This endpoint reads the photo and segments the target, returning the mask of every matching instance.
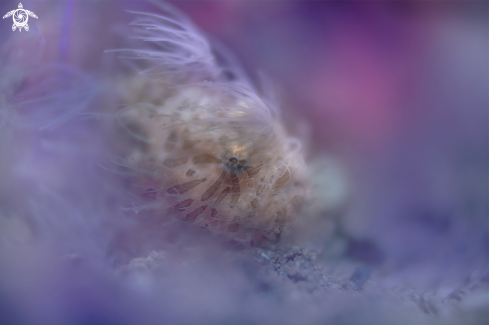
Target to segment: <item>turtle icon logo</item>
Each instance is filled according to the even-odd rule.
[[[29,25],[27,24],[28,20],[28,16],[30,16],[37,19],[37,15],[32,12],[28,10],[23,9],[23,5],[19,2],[18,9],[14,10],[11,11],[4,15],[3,18],[4,19],[8,17],[13,16],[13,21],[12,30],[15,31],[17,27],[18,28],[20,33],[23,27],[27,32],[29,29]]]

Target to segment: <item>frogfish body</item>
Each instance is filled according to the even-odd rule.
[[[225,79],[232,67],[220,66],[210,44],[191,23],[173,9],[165,7],[169,15],[163,16],[137,12],[138,18],[133,24],[138,37],[154,48],[121,50],[123,58],[143,60],[145,68],[135,77],[121,84],[121,97],[128,106],[117,113],[117,119],[134,141],[124,155],[124,166],[131,170],[130,181],[142,208],[154,211],[164,220],[178,221],[245,244],[276,242],[291,230],[306,193],[304,177],[305,164],[300,149],[300,142],[289,136],[281,121],[277,109],[259,96],[244,78]],[[240,72],[236,69],[234,75],[239,76]]]

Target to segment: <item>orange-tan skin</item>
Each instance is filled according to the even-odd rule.
[[[161,211],[162,218],[176,220],[196,226],[245,244],[275,242],[291,230],[300,204],[305,196],[305,188],[303,178],[304,163],[300,153],[292,153],[285,131],[277,119],[270,116],[265,117],[255,114],[254,102],[228,96],[219,91],[196,87],[191,87],[178,92],[160,106],[136,106],[123,112],[120,119],[127,124],[136,125],[144,132],[145,143],[131,151],[126,158],[130,166],[136,171],[134,181],[141,195],[149,195],[151,201],[150,208]]]

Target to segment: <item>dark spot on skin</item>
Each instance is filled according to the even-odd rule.
[[[282,226],[283,226],[287,223],[286,220],[287,214],[287,210],[285,207],[283,208],[277,212],[277,217],[275,221],[275,224]]]
[[[250,178],[258,174],[263,165],[259,165],[255,167],[251,167],[245,168],[245,169],[247,173],[249,178]]]
[[[201,141],[200,140],[190,141],[192,140],[185,139],[182,146],[182,149],[185,150],[193,148],[195,144],[196,144]]]
[[[280,176],[280,177],[275,183],[272,190],[274,191],[278,190],[286,184],[290,179],[290,173],[287,169],[285,172],[285,173]]]
[[[164,165],[169,168],[174,168],[181,165],[185,164],[188,160],[188,158],[186,157],[180,157],[182,158],[173,159],[169,158],[163,161],[163,165]]]
[[[224,135],[220,137],[219,140],[219,144],[224,147],[225,146],[227,145],[230,140],[230,138]]]
[[[198,215],[202,213],[207,207],[208,206],[201,206],[186,216],[185,221],[190,222],[194,222]]]
[[[264,189],[264,185],[259,185],[256,190],[256,195],[259,196],[260,196]]]
[[[226,173],[226,172],[224,169],[219,179],[212,184],[203,194],[201,198],[201,201],[204,201],[208,199],[217,192],[217,191],[220,187],[225,177]]]
[[[257,213],[254,212],[250,213],[247,217],[246,215],[246,219],[248,219],[249,220],[254,218],[256,214]]]
[[[176,132],[174,131],[172,131],[168,137],[164,146],[164,148],[166,151],[170,151],[174,149],[178,140],[178,136]]]
[[[195,164],[214,163],[221,163],[221,160],[216,157],[212,155],[208,154],[205,153],[194,157],[193,159],[192,157],[192,162]]]
[[[258,203],[258,199],[256,198],[252,200],[251,203],[252,208],[254,209],[258,208],[259,204]]]
[[[222,191],[216,200],[215,203],[216,204],[220,203],[224,199],[227,194],[231,192],[231,189],[228,187]]]
[[[231,172],[231,179],[232,185],[231,189],[232,195],[230,203],[232,204],[236,204],[238,201],[240,196],[240,192],[239,181],[237,175],[233,172]]]
[[[188,199],[179,203],[174,206],[170,207],[167,212],[170,214],[175,213],[181,212],[185,210],[191,204],[193,200],[192,199]]]

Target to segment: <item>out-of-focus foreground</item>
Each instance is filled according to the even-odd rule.
[[[134,94],[122,94],[117,83],[141,67],[137,61],[123,61],[107,50],[138,46],[137,40],[129,39],[134,15],[124,10],[159,12],[156,5],[134,1],[25,1],[24,8],[35,13],[39,19],[29,18],[29,31],[12,32],[12,16],[0,21],[0,324],[257,324],[485,324],[489,318],[488,125],[489,90],[488,2],[173,1],[212,41],[230,48],[259,89],[263,88],[262,71],[274,85],[285,125],[303,144],[312,191],[293,233],[276,246],[236,249],[202,232],[147,222],[144,213],[135,214],[126,173],[115,172],[116,156],[129,143],[114,115],[128,103],[120,99],[148,91],[134,88]],[[18,7],[17,1],[0,2],[2,15]]]

